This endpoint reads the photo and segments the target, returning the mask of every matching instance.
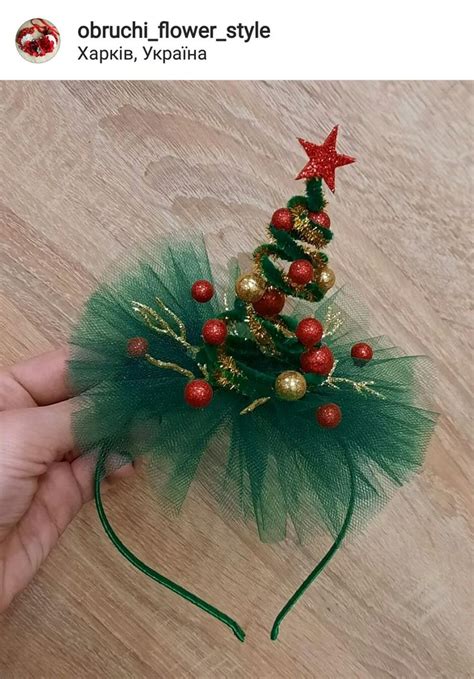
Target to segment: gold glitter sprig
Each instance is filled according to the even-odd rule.
[[[321,386],[328,386],[335,389],[339,389],[338,384],[342,383],[347,384],[353,387],[355,391],[361,394],[375,396],[385,401],[385,396],[384,396],[371,387],[376,383],[372,380],[362,381],[358,382],[344,377],[335,377],[334,374],[338,361],[335,360],[332,368],[326,378],[321,384]]]
[[[255,400],[243,409],[240,411],[240,415],[244,415],[252,412],[258,407],[267,403],[270,399],[271,401],[271,397],[267,396],[268,397],[262,397]]]
[[[325,319],[323,324],[324,330],[323,338],[327,337],[332,336],[336,333],[343,324],[343,320],[341,311],[334,311],[333,307],[329,306],[326,313]]]
[[[168,336],[185,347],[190,353],[197,354],[198,348],[191,345],[188,341],[186,335],[186,328],[184,322],[168,307],[164,303],[158,296],[155,301],[165,314],[175,323],[176,327],[172,327],[171,322],[152,308],[139,302],[133,301],[132,306],[133,310],[141,316],[147,326],[156,333]]]
[[[191,380],[195,379],[195,375],[190,371],[177,364],[160,360],[155,358],[148,354],[146,354],[145,359],[153,366],[174,371],[186,377]]]
[[[203,376],[207,381],[209,378],[209,372],[206,364],[197,363],[198,367],[203,375]]]

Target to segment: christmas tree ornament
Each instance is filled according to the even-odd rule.
[[[272,226],[278,229],[286,231],[291,231],[293,227],[293,216],[290,209],[286,208],[280,208],[275,211],[272,216],[271,222]]]
[[[249,274],[244,274],[237,279],[235,286],[235,292],[238,298],[245,302],[255,302],[261,299],[265,291],[265,281],[261,276],[251,273]]]
[[[173,513],[183,508],[192,482],[202,465],[215,476],[212,486],[226,511],[245,521],[252,520],[262,542],[284,541],[289,525],[299,541],[306,542],[324,531],[333,538],[331,546],[276,616],[269,636],[276,640],[283,620],[334,556],[346,535],[368,520],[420,467],[437,417],[430,407],[430,367],[425,358],[405,356],[390,339],[368,333],[366,311],[347,288],[326,295],[334,280],[325,251],[333,238],[329,220],[316,218],[327,210],[322,181],[334,190],[335,169],[355,160],[336,152],[336,127],[322,145],[301,142],[310,159],[299,176],[305,178],[305,191],[291,197],[286,207],[277,211],[264,232],[267,238],[253,249],[251,270],[243,275],[235,261],[221,280],[213,273],[202,237],[193,236],[147,246],[147,253],[120,265],[92,294],[71,337],[69,380],[78,405],[73,420],[75,451],[96,458],[94,493],[99,518],[115,547],[134,567],[229,627],[242,642],[246,633],[234,619],[142,561],[126,547],[110,523],[102,502],[101,481],[115,466],[119,451],[132,462],[147,457],[147,469],[158,502]],[[310,264],[315,273],[306,284],[295,284],[286,272],[301,260]]]
[[[337,427],[340,423],[342,419],[342,415],[340,407],[334,403],[328,403],[318,407],[316,411],[316,417],[318,424],[322,427],[327,429],[331,429]]]
[[[138,358],[143,357],[147,354],[148,348],[148,341],[143,337],[135,337],[128,340],[127,345],[127,352],[130,357],[134,358]]]
[[[321,226],[329,230],[331,222],[328,214],[323,211],[318,212],[309,212],[308,217],[312,222]]]
[[[321,375],[328,375],[334,364],[334,357],[331,349],[327,346],[322,346],[318,348],[311,348],[300,355],[300,363],[301,367],[304,372],[313,373]]]
[[[225,342],[228,332],[226,323],[222,319],[213,318],[205,322],[202,329],[202,336],[205,342],[210,345],[217,346],[222,344]]]
[[[306,392],[307,388],[306,380],[302,374],[296,371],[284,371],[278,375],[275,381],[275,392],[280,399],[288,401],[294,401],[303,398]]]
[[[200,303],[205,303],[209,301],[213,297],[214,293],[214,287],[211,282],[203,279],[201,279],[194,282],[191,289],[191,294],[194,300]]]
[[[264,293],[260,299],[253,303],[253,308],[259,315],[270,318],[279,314],[283,309],[285,302],[285,295],[279,290],[271,287],[266,289]]]
[[[210,403],[213,396],[213,390],[210,383],[202,379],[196,379],[187,383],[184,390],[184,399],[187,404],[193,408],[206,408]]]
[[[293,261],[289,268],[288,276],[292,283],[296,285],[307,285],[313,278],[314,273],[314,269],[312,265],[308,260],[304,259],[300,259]]]
[[[368,344],[364,342],[360,342],[353,345],[351,349],[351,357],[357,361],[364,363],[371,360],[373,356],[373,352],[372,347]]]
[[[323,336],[323,327],[320,321],[314,318],[309,317],[301,320],[296,327],[295,334],[300,343],[306,347],[311,347],[320,342]]]
[[[333,270],[328,266],[324,266],[321,270],[319,276],[318,284],[322,290],[327,291],[333,287],[335,283],[335,274]]]

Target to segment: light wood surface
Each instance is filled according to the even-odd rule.
[[[468,252],[471,211],[470,183],[472,140],[470,85],[458,82],[293,82],[160,82],[78,82],[44,83],[1,83],[0,224],[0,361],[5,364],[64,343],[81,307],[106,265],[134,245],[161,235],[195,229],[205,231],[214,261],[223,263],[230,254],[256,246],[272,211],[299,190],[292,178],[306,161],[295,136],[320,142],[334,123],[341,123],[339,150],[357,157],[357,164],[337,171],[337,192],[329,207],[336,238],[329,252],[340,283],[350,281],[373,310],[375,330],[388,334],[410,353],[430,353],[437,367],[436,403],[442,414],[423,470],[362,533],[352,537],[300,605],[286,618],[278,644],[267,638],[273,617],[330,543],[303,548],[290,544],[263,546],[250,528],[225,524],[210,498],[195,489],[178,523],[159,515],[141,478],[120,485],[106,500],[111,519],[123,538],[142,557],[235,617],[248,632],[245,644],[240,644],[226,628],[131,569],[103,535],[92,504],[80,513],[35,581],[0,619],[0,675],[2,679],[241,677],[423,679],[472,677],[472,564],[469,538],[470,338]]]

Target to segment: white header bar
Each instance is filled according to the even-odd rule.
[[[73,3],[62,0],[25,0],[21,2],[4,2],[0,27],[0,79],[308,79],[471,79],[473,73],[471,65],[472,23],[469,0],[323,0],[294,0],[287,2],[272,0],[239,0],[238,4],[204,0],[112,2],[85,0]],[[37,17],[44,18],[56,26],[60,35],[60,47],[56,56],[43,63],[33,63],[22,58],[15,43],[16,32],[24,22]]]

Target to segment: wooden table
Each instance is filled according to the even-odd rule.
[[[0,673],[1,679],[243,677],[379,678],[466,679],[471,673],[472,570],[468,528],[470,491],[468,469],[470,371],[467,245],[471,208],[469,176],[472,139],[470,85],[459,82],[62,82],[54,83],[1,83],[0,252],[1,362],[8,363],[64,343],[81,307],[106,265],[134,245],[188,229],[205,231],[213,259],[223,263],[230,253],[255,247],[272,212],[298,190],[292,178],[306,161],[295,136],[320,142],[334,123],[341,123],[339,150],[357,156],[358,163],[337,173],[338,192],[329,202],[336,239],[329,252],[340,283],[350,280],[373,311],[374,327],[411,353],[430,353],[438,369],[435,396],[441,417],[422,473],[362,533],[351,539],[282,628],[281,639],[276,645],[267,637],[274,615],[327,546],[261,545],[252,530],[222,521],[209,497],[195,489],[178,524],[158,514],[140,477],[124,484],[111,493],[106,506],[123,539],[141,556],[238,619],[248,632],[243,646],[224,627],[134,571],[122,560],[102,533],[92,504],[82,510],[37,578],[0,619]]]

